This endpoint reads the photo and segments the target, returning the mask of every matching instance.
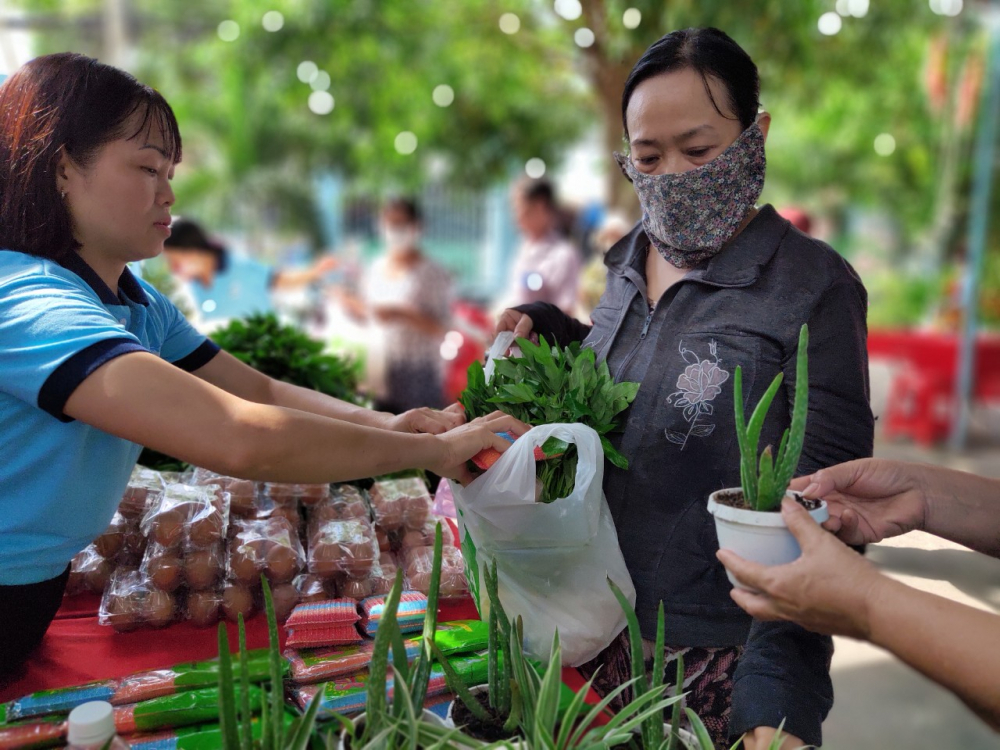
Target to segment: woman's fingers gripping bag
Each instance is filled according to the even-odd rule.
[[[483,582],[482,569],[496,560],[499,598],[509,618],[523,618],[526,651],[544,661],[549,655],[554,633],[558,629],[564,664],[575,667],[597,656],[626,625],[625,615],[606,582],[610,577],[634,603],[635,591],[618,544],[617,535],[602,488],[605,455],[596,431],[581,424],[554,424],[534,427],[519,439],[481,476],[464,488],[453,486],[470,589],[485,620],[490,602]],[[573,492],[548,503],[536,502],[536,450],[552,437],[576,445],[578,457]]]

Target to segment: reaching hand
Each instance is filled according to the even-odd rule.
[[[729,550],[720,550],[716,556],[738,580],[753,590],[735,588],[729,593],[736,603],[755,618],[762,620],[790,620],[816,632],[832,635],[845,635],[865,639],[870,631],[868,612],[880,582],[885,580],[867,560],[822,529],[798,503],[786,498],[781,507],[782,517],[802,548],[802,555],[790,564],[767,566],[745,560]]]
[[[437,436],[442,445],[441,456],[437,463],[426,467],[439,475],[456,479],[464,485],[476,477],[466,467],[467,462],[480,451],[492,447],[503,454],[512,444],[495,433],[508,432],[517,436],[524,434],[530,427],[513,417],[497,411]]]
[[[530,338],[534,341],[538,340],[533,334],[533,321],[530,316],[513,309],[507,309],[501,315],[498,320],[494,333],[498,334],[505,331],[513,331],[516,338]]]
[[[384,428],[399,432],[440,434],[459,426],[465,421],[464,412],[460,413],[450,407],[444,410],[437,410],[424,407],[410,410],[388,418]]]
[[[914,530],[924,528],[927,510],[927,501],[919,467],[900,462],[877,459],[860,459],[821,470],[810,476],[798,478],[791,483],[791,489],[803,491],[807,497],[825,499],[831,516],[824,526],[848,544],[857,545],[876,542]]]

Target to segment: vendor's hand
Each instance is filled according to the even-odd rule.
[[[440,434],[459,426],[465,421],[464,412],[460,414],[451,409],[437,410],[424,407],[410,410],[397,415],[386,415],[384,428],[399,432]]]
[[[766,727],[758,727],[744,734],[742,747],[746,750],[770,750],[772,744],[777,733],[776,728]],[[779,750],[796,750],[806,745],[803,741],[792,735],[782,732]]]
[[[791,489],[803,491],[806,497],[825,499],[831,516],[824,526],[835,533],[846,543],[856,545],[876,542],[924,527],[927,505],[919,467],[901,462],[876,459],[861,459],[823,469],[810,476],[798,478],[791,483]]]
[[[870,632],[868,612],[884,579],[871,563],[821,528],[797,502],[785,498],[781,508],[782,517],[802,549],[802,556],[790,563],[776,566],[766,566],[745,560],[729,550],[719,550],[716,556],[739,581],[754,591],[735,588],[729,593],[736,603],[755,618],[761,620],[786,620],[795,622],[812,631],[830,635],[845,635],[866,640]]]
[[[441,450],[439,460],[434,464],[426,467],[438,475],[456,479],[462,484],[466,484],[474,479],[475,475],[468,471],[466,463],[480,451],[492,447],[502,454],[512,444],[495,433],[508,432],[520,436],[528,427],[515,418],[500,412],[495,412],[433,438],[439,442]]]
[[[507,309],[501,315],[498,320],[494,333],[497,334],[507,331],[512,331],[516,338],[530,338],[533,342],[537,342],[537,337],[533,333],[533,321],[531,317],[514,309]]]
[[[443,411],[444,413],[453,415],[459,419],[459,424],[464,424],[467,420],[465,409],[463,405],[459,402],[455,402],[447,407]]]

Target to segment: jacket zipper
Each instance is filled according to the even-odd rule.
[[[623,374],[634,358],[642,342],[647,336],[656,307],[650,306],[639,338],[630,352],[620,367],[615,376],[615,382],[621,382]]]

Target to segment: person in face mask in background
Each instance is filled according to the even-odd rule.
[[[440,354],[441,344],[450,324],[453,295],[452,280],[447,270],[427,257],[420,248],[422,223],[419,207],[413,200],[397,197],[387,201],[381,216],[381,230],[385,245],[385,253],[374,260],[362,279],[357,297],[342,295],[341,300],[354,317],[365,320],[375,328],[380,345],[369,350],[369,381],[380,409],[396,413],[419,407],[443,407],[443,361]]]
[[[504,311],[496,328],[525,336],[535,332],[561,344],[580,339],[607,363],[616,380],[642,383],[622,431],[610,439],[631,463],[627,472],[606,464],[604,488],[624,556],[637,591],[636,605],[648,658],[652,658],[658,605],[664,603],[666,628],[665,683],[674,683],[677,655],[684,655],[686,704],[702,717],[720,749],[742,734],[747,750],[766,748],[783,720],[783,749],[822,744],[821,725],[832,705],[831,639],[789,623],[757,622],[734,605],[723,566],[714,558],[719,545],[706,501],[712,490],[740,485],[740,456],[734,426],[733,372],[741,366],[746,407],[756,405],[775,375],[783,371],[785,380],[764,424],[761,445],[777,446],[790,420],[799,327],[809,323],[809,420],[798,475],[872,454],[874,422],[869,403],[865,288],[851,266],[828,246],[799,232],[769,205],[756,207],[765,177],[765,141],[772,117],[760,109],[757,66],[735,41],[715,28],[671,32],[649,48],[631,71],[622,96],[622,117],[630,153],[614,157],[637,192],[644,218],[606,254],[609,280],[588,327],[550,305],[535,303]],[[605,693],[631,678],[627,635],[623,633],[584,672],[601,667],[595,686]]]

